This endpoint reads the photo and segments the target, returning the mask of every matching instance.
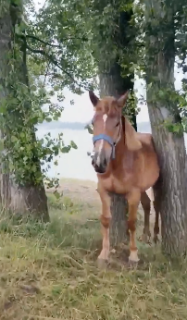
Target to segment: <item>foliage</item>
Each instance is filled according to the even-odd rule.
[[[33,158],[38,157],[42,163],[46,160],[49,164],[60,152],[68,152],[71,148],[76,146],[71,142],[67,147],[63,142],[61,133],[56,141],[48,133],[42,140],[33,141],[33,126],[35,133],[37,123],[59,119],[63,110],[63,90],[66,86],[72,91],[79,94],[92,87],[97,87],[96,75],[100,72],[108,72],[112,63],[116,60],[120,64],[123,76],[130,76],[134,71],[145,78],[147,62],[146,58],[145,45],[148,38],[156,35],[160,41],[157,50],[163,47],[163,34],[169,32],[172,26],[175,30],[175,56],[180,59],[178,63],[185,73],[186,44],[186,10],[182,0],[175,2],[162,1],[163,13],[158,17],[152,11],[151,21],[145,20],[144,1],[142,0],[133,4],[133,1],[116,0],[115,2],[78,0],[66,0],[62,2],[58,0],[48,0],[40,10],[36,12],[32,1],[27,1],[23,8],[23,12],[15,24],[14,50],[17,59],[11,59],[12,66],[10,80],[14,93],[9,100],[1,104],[2,123],[8,122],[10,127],[4,127],[4,131],[12,129],[12,122],[16,123],[6,144],[8,151],[5,158],[9,158],[10,169],[15,173],[20,183],[28,182],[34,179],[36,184],[40,182],[41,177],[36,177],[38,162],[34,163]],[[184,78],[183,83],[183,92],[174,92],[173,88],[168,88],[168,92],[159,89],[159,100],[172,101],[173,111],[180,110],[183,117],[183,127],[186,127],[186,82]],[[26,59],[29,83],[25,86],[25,80],[16,82],[17,69],[16,65],[18,60],[23,58],[24,53],[21,48],[25,44]],[[169,27],[165,20],[165,15],[164,11],[166,8],[174,10],[174,25]],[[125,112],[131,117],[135,104],[134,99],[131,94]],[[176,124],[166,124],[169,129],[176,132],[182,132],[176,117]],[[125,27],[125,33],[121,29],[121,20],[130,15],[131,19]],[[8,111],[14,110],[13,115]],[[157,93],[154,100],[158,99]],[[29,106],[26,111],[25,105]],[[6,4],[2,2],[1,7]],[[169,41],[165,44],[170,45]],[[54,103],[55,98],[58,102]],[[8,102],[10,110],[7,106]]]
[[[39,10],[35,17],[34,26],[31,20],[30,23],[30,29],[28,29],[26,37],[27,41],[27,47],[29,54],[37,54],[38,61],[48,62],[44,74],[47,79],[47,83],[52,85],[56,91],[62,90],[67,87],[74,92],[79,94],[84,89],[88,89],[92,83],[92,78],[96,75],[94,63],[91,53],[88,49],[89,37],[87,30],[86,24],[79,13],[78,13],[71,18],[76,9],[73,2],[71,4],[66,1],[60,3],[57,1],[48,1],[45,7]]]
[[[9,167],[15,174],[17,180],[20,184],[31,183],[40,183],[43,177],[38,173],[38,163],[34,158],[39,158],[42,163],[46,162],[50,163],[60,152],[67,152],[76,145],[72,143],[67,146],[63,144],[62,133],[56,141],[51,138],[50,133],[40,140],[33,141],[33,125],[36,133],[36,125],[44,121],[58,120],[63,110],[62,104],[64,99],[63,92],[64,86],[76,93],[80,93],[89,88],[98,86],[95,80],[99,66],[101,72],[106,72],[115,59],[122,67],[122,75],[131,74],[134,69],[132,62],[129,67],[127,46],[123,48],[123,42],[131,44],[129,39],[134,39],[134,27],[128,25],[127,37],[122,37],[118,29],[120,22],[120,12],[126,10],[128,14],[132,9],[132,2],[117,1],[112,5],[107,2],[91,1],[71,1],[67,0],[62,2],[56,0],[47,2],[36,14],[32,1],[28,1],[24,7],[24,20],[22,15],[17,20],[15,26],[14,48],[17,52],[16,58],[13,62],[14,67],[10,79],[16,93],[9,101],[10,109],[14,104],[14,117],[7,106],[4,110],[4,120],[9,123],[9,128],[4,127],[4,132],[12,127],[12,121],[17,122],[6,144],[7,151],[5,160],[9,159]],[[19,81],[19,88],[16,79],[17,61],[25,52],[28,72],[28,82],[26,87],[24,81]],[[134,110],[134,101],[130,98],[131,104],[127,113],[131,114],[130,109]],[[56,104],[52,102],[55,98],[59,101]],[[21,113],[21,121],[16,120]],[[24,53],[20,51],[24,44]],[[29,110],[25,112],[25,104]],[[46,168],[42,171],[46,175]],[[48,104],[48,108],[44,107]]]
[[[186,60],[186,50],[187,50],[185,38],[187,33],[186,26],[187,13],[183,0],[177,1],[159,1],[156,10],[149,4],[151,12],[149,18],[146,17],[145,8],[147,1],[143,0],[137,2],[118,0],[114,2],[102,1],[95,0],[88,3],[85,1],[76,1],[76,4],[70,3],[70,7],[74,5],[75,11],[81,13],[82,17],[84,21],[90,29],[90,49],[94,58],[98,65],[99,69],[98,71],[107,73],[113,62],[117,60],[122,69],[122,76],[126,77],[131,75],[135,71],[137,75],[147,80],[147,67],[149,63],[145,48],[147,45],[151,48],[148,42],[153,37],[157,37],[158,41],[157,47],[153,47],[151,54],[149,53],[150,59],[154,59],[157,52],[171,52],[174,50],[175,62],[185,73],[187,69],[185,66]],[[168,86],[162,87],[162,81],[154,79],[156,75],[151,74],[152,80],[148,84],[154,83],[153,94],[155,91],[154,104],[159,101],[167,106],[174,115],[175,120],[168,128],[177,134],[185,129],[187,104],[186,101],[186,80],[184,75],[182,90],[176,91],[173,86]],[[125,27],[125,32],[120,32],[121,20],[130,15],[130,21]],[[172,18],[170,22],[167,20],[168,12],[171,12]],[[155,88],[155,81],[158,81],[158,92]],[[131,116],[129,108],[126,108],[127,114]],[[173,47],[173,31],[174,33],[174,49]],[[179,116],[179,112],[182,117],[182,123]],[[134,104],[132,104],[131,108],[134,109]],[[158,6],[161,5],[161,10]]]
[[[48,17],[48,14],[42,16],[39,14],[33,19],[31,13],[33,10],[32,2],[28,2],[26,6],[22,8],[22,2],[11,1],[11,17],[13,25],[12,48],[7,58],[8,62],[9,74],[3,84],[5,90],[7,86],[9,94],[5,99],[1,101],[1,116],[0,121],[3,134],[3,138],[1,141],[1,150],[7,150],[2,155],[1,161],[6,164],[3,167],[4,172],[8,171],[14,174],[16,182],[20,185],[40,184],[48,169],[48,166],[43,169],[43,176],[40,172],[40,166],[38,159],[41,163],[53,161],[53,158],[58,156],[60,152],[69,152],[71,148],[78,148],[72,140],[69,145],[65,145],[62,138],[63,134],[59,134],[58,138],[54,140],[49,133],[41,139],[35,140],[36,124],[46,121],[58,120],[63,110],[62,102],[64,98],[62,93],[65,86],[77,93],[81,93],[80,86],[80,78],[82,82],[82,87],[86,86],[88,75],[85,68],[85,78],[78,68],[77,59],[74,50],[76,46],[80,51],[80,41],[77,41],[77,32],[81,32],[81,29],[74,31],[74,26],[70,21],[70,17],[64,16],[63,34],[66,39],[67,46],[61,43],[56,45],[56,35],[47,31],[46,25],[48,20],[41,20]],[[2,14],[8,12],[9,8],[6,1],[1,1],[1,10]],[[71,44],[71,38],[78,42]],[[56,103],[51,102],[55,97],[58,102]],[[49,185],[58,181],[48,181]],[[23,10],[27,19],[23,18]],[[77,65],[77,71],[74,70]],[[56,57],[59,58],[57,62]]]
[[[25,41],[27,53],[27,64],[29,73],[30,93],[30,106],[32,103],[32,110],[27,118],[25,125],[35,125],[44,121],[58,120],[64,108],[56,104],[51,103],[52,97],[56,97],[61,104],[64,98],[62,94],[64,87],[67,87],[75,93],[80,93],[84,90],[97,85],[93,81],[98,71],[97,68],[102,66],[102,72],[106,72],[109,66],[116,58],[123,67],[123,71],[127,67],[122,58],[122,52],[124,55],[124,50],[121,43],[119,48],[119,41],[124,40],[115,41],[118,32],[117,30],[118,16],[121,6],[121,2],[116,2],[115,6],[108,5],[107,3],[88,3],[85,1],[64,1],[62,4],[57,1],[50,1],[34,16],[34,9],[31,1],[25,8],[27,12],[27,23],[16,25],[16,34],[19,38]],[[28,133],[22,135],[14,133],[13,139],[8,147],[11,151],[12,167],[16,173],[19,183],[34,180],[33,182],[38,183],[41,178],[34,174],[36,164],[33,163],[32,151],[30,147]],[[68,152],[71,147],[77,147],[73,144],[65,147],[62,140],[62,133],[59,137],[58,141],[54,142],[48,134],[45,138],[36,141],[34,148],[37,152],[37,155],[42,162],[51,162],[54,155],[57,156],[61,152]],[[109,53],[108,59],[102,57],[104,51]],[[102,45],[104,35],[106,39],[105,46]],[[46,104],[50,106],[46,109],[40,107]],[[110,20],[110,28],[105,28]],[[134,109],[133,103],[128,110]],[[98,56],[98,45],[101,49]],[[15,148],[10,147],[12,142]],[[51,90],[46,90],[47,85]],[[25,100],[23,93],[22,95],[23,100]],[[94,30],[93,26],[98,26]],[[109,65],[105,63],[108,60]],[[21,132],[16,128],[19,133]]]
[[[89,1],[85,0],[71,1],[67,0],[62,2],[58,0],[47,2],[46,7],[41,10],[41,16],[43,20],[48,16],[48,25],[52,31],[56,28],[56,41],[62,41],[66,44],[66,37],[63,38],[64,30],[64,20],[67,21],[69,16],[79,23],[73,26],[76,35],[76,40],[72,38],[67,47],[67,51],[71,52],[71,45],[74,49],[73,54],[78,59],[77,62],[76,68],[81,69],[80,76],[83,71],[86,78],[93,77],[97,74],[104,73],[108,73],[114,63],[115,62],[121,66],[121,74],[124,78],[129,77],[133,83],[134,61],[135,55],[131,55],[136,40],[135,37],[135,29],[133,24],[130,19],[132,15],[132,0],[124,1],[118,0],[114,2],[102,1]],[[87,42],[81,41],[78,35],[80,34],[84,35]],[[77,48],[77,41],[80,41],[80,48]],[[85,74],[87,70],[91,70],[89,74]],[[134,104],[132,109],[136,108]],[[129,57],[131,61],[129,64]],[[66,20],[64,17],[66,14]]]
[[[135,4],[134,14],[134,18],[138,25],[139,31],[137,42],[139,42],[137,61],[138,66],[141,76],[143,76],[147,83],[147,92],[151,90],[152,101],[150,101],[152,105],[164,105],[174,117],[174,121],[167,120],[165,124],[168,130],[176,134],[180,134],[184,131],[186,131],[186,110],[187,106],[186,93],[186,79],[185,72],[187,71],[185,67],[186,62],[187,48],[184,40],[187,34],[186,25],[187,18],[185,5],[183,0],[179,1],[158,1],[156,5],[145,0],[142,0]],[[165,56],[166,61],[171,64],[167,66],[161,66],[162,70],[165,70],[165,77],[163,78],[154,71],[154,68],[150,73],[149,66],[154,64],[153,62],[158,53]],[[174,87],[174,70],[171,63],[172,63],[183,71],[184,76],[182,80],[182,89],[177,91]],[[167,74],[169,69],[172,74]]]

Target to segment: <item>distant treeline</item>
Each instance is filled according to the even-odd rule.
[[[57,121],[54,121],[50,122],[45,122],[39,125],[38,127],[43,128],[45,128],[49,130],[58,129],[63,131],[64,129],[75,130],[84,130],[84,129],[87,124],[88,123],[74,122],[65,122]],[[138,124],[138,131],[141,132],[149,132],[150,134],[151,130],[150,123],[148,122],[141,122],[139,123]]]

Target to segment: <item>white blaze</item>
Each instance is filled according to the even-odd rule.
[[[99,142],[100,144],[99,145],[98,154],[97,158],[96,163],[99,167],[100,163],[100,158],[104,143],[104,141],[102,138]],[[103,115],[104,129],[105,129],[106,122],[107,118],[107,115],[105,114]]]

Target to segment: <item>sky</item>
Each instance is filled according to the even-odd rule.
[[[63,102],[64,110],[61,117],[60,121],[67,122],[81,122],[85,123],[90,121],[93,115],[94,111],[92,105],[90,101],[88,92],[86,92],[80,96],[76,95],[71,92],[66,88],[64,90],[65,99]],[[135,81],[134,86],[137,97],[143,96],[145,100],[146,93],[145,86],[145,82],[141,79],[136,78]],[[140,111],[137,117],[137,122],[149,122],[149,118],[148,111],[146,104],[142,105],[138,105]],[[175,86],[177,90],[181,89],[181,80],[183,76],[182,72],[175,67]],[[34,0],[36,10],[43,6],[45,0]],[[74,100],[74,105],[71,105],[69,101]]]
[[[93,107],[90,101],[88,92],[86,92],[80,96],[72,94],[68,89],[65,89],[65,99],[63,103],[64,107],[64,110],[61,117],[61,121],[66,122],[88,122],[92,119],[94,111]],[[142,105],[144,106],[139,106],[141,110],[140,111],[137,117],[137,122],[145,122],[149,121],[148,111],[146,105]],[[140,81],[135,81],[135,88],[139,90],[138,91],[137,93],[139,97],[141,94],[145,96],[145,91],[143,85],[143,81],[138,80]],[[74,101],[74,105],[70,105],[69,100],[73,99]],[[94,93],[98,94],[98,91]]]
[[[63,112],[60,120],[64,122],[88,122],[92,119],[94,111],[92,105],[90,101],[88,92],[87,92],[80,96],[72,94],[68,89],[65,89],[65,99],[63,103],[64,107],[64,111]],[[136,79],[135,81],[134,88],[137,96],[139,99],[142,95],[146,99],[146,95],[145,82],[141,79]],[[149,118],[147,106],[146,104],[142,104],[144,105],[139,105],[137,106],[141,109],[138,115],[137,116],[137,122],[149,122]],[[183,77],[183,74],[177,70],[175,70],[175,86],[177,90],[181,89],[181,81]],[[73,99],[74,101],[74,105],[70,105],[69,100]]]

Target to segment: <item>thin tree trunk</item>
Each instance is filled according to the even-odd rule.
[[[111,208],[112,216],[110,232],[110,236],[111,246],[115,246],[121,243],[125,243],[128,241],[127,224],[127,218],[128,208],[127,203],[123,195],[112,194],[112,201]],[[105,74],[100,74],[100,90],[101,96],[111,95],[117,98],[121,95],[127,90],[133,88],[133,83],[132,81],[133,75],[125,79],[121,77],[121,69],[118,63],[114,63],[111,68],[110,72],[108,74],[104,73]],[[136,127],[136,121],[135,123],[135,129]],[[136,120],[136,117],[133,118]]]
[[[187,201],[186,192],[187,188],[186,163],[186,154],[183,134],[179,135],[168,131],[164,123],[168,121],[172,124],[180,121],[179,113],[172,101],[172,91],[174,92],[174,72],[175,52],[174,41],[175,37],[173,12],[171,4],[164,10],[161,6],[161,1],[155,0],[151,2],[146,1],[146,17],[148,24],[149,30],[146,36],[147,41],[146,44],[147,57],[146,61],[147,69],[147,97],[148,107],[152,130],[156,148],[159,157],[161,169],[161,175],[162,183],[159,190],[160,198],[160,208],[162,224],[162,248],[164,253],[171,256],[180,256],[186,254],[187,248]],[[158,31],[158,34],[151,34],[150,27],[150,22],[157,20],[157,26],[161,15],[161,11],[164,16],[164,22],[165,28]],[[167,92],[171,92],[168,96]]]
[[[30,182],[27,181],[24,185],[18,185],[15,181],[14,176],[9,173],[7,167],[5,173],[5,164],[8,168],[8,163],[3,164],[3,161],[1,164],[1,195],[2,205],[5,210],[10,210],[14,213],[24,214],[27,213],[31,214],[38,219],[42,219],[44,221],[48,221],[49,219],[47,203],[47,199],[43,183],[35,184],[33,176]],[[4,102],[12,96],[11,86],[6,84],[10,71],[11,64],[10,61],[13,48],[11,47],[12,43],[12,35],[14,35],[14,27],[18,19],[17,14],[20,18],[20,13],[15,3],[10,1],[8,6],[6,0],[5,3],[4,12],[2,10],[0,34],[0,82],[1,86],[0,91],[0,100]],[[22,50],[23,58],[22,63],[18,65],[15,69],[16,78],[18,83],[24,83],[29,93],[29,89],[27,79],[27,72],[26,59],[24,59],[24,53]],[[6,134],[6,138],[11,139],[11,132],[6,132],[6,116],[1,115],[1,121],[4,127],[4,132],[2,132],[1,137]],[[14,111],[12,117],[15,117],[14,126],[19,125],[19,130],[21,127],[20,124],[22,120],[22,114],[19,112],[16,119]],[[35,160],[33,157],[33,161],[37,161],[38,164],[37,169],[41,176],[41,171],[39,159],[35,156]],[[34,128],[30,128],[31,133],[33,136],[33,151],[35,139]],[[25,108],[32,107],[26,102]],[[9,151],[7,150],[3,150],[4,153]],[[23,123],[22,128],[24,131],[24,125]],[[37,156],[37,149],[35,153]],[[11,156],[11,149],[10,154]]]
[[[11,39],[12,27],[10,14],[8,6],[1,15],[0,41],[0,100],[2,104],[8,95],[8,89],[5,84],[6,80],[8,77],[10,68],[8,65],[8,55],[11,49]],[[6,163],[5,165],[1,160],[1,168],[0,173],[1,187],[0,191],[1,195],[1,205],[3,209],[9,209],[11,201],[11,196],[10,179],[9,174],[5,167]],[[5,155],[7,151],[3,147],[3,140],[4,136],[2,130],[2,124],[1,127],[0,137],[1,145],[1,154]],[[1,125],[3,121],[3,116],[1,113]],[[1,5],[3,8],[3,1]],[[4,1],[4,5],[6,5]]]

